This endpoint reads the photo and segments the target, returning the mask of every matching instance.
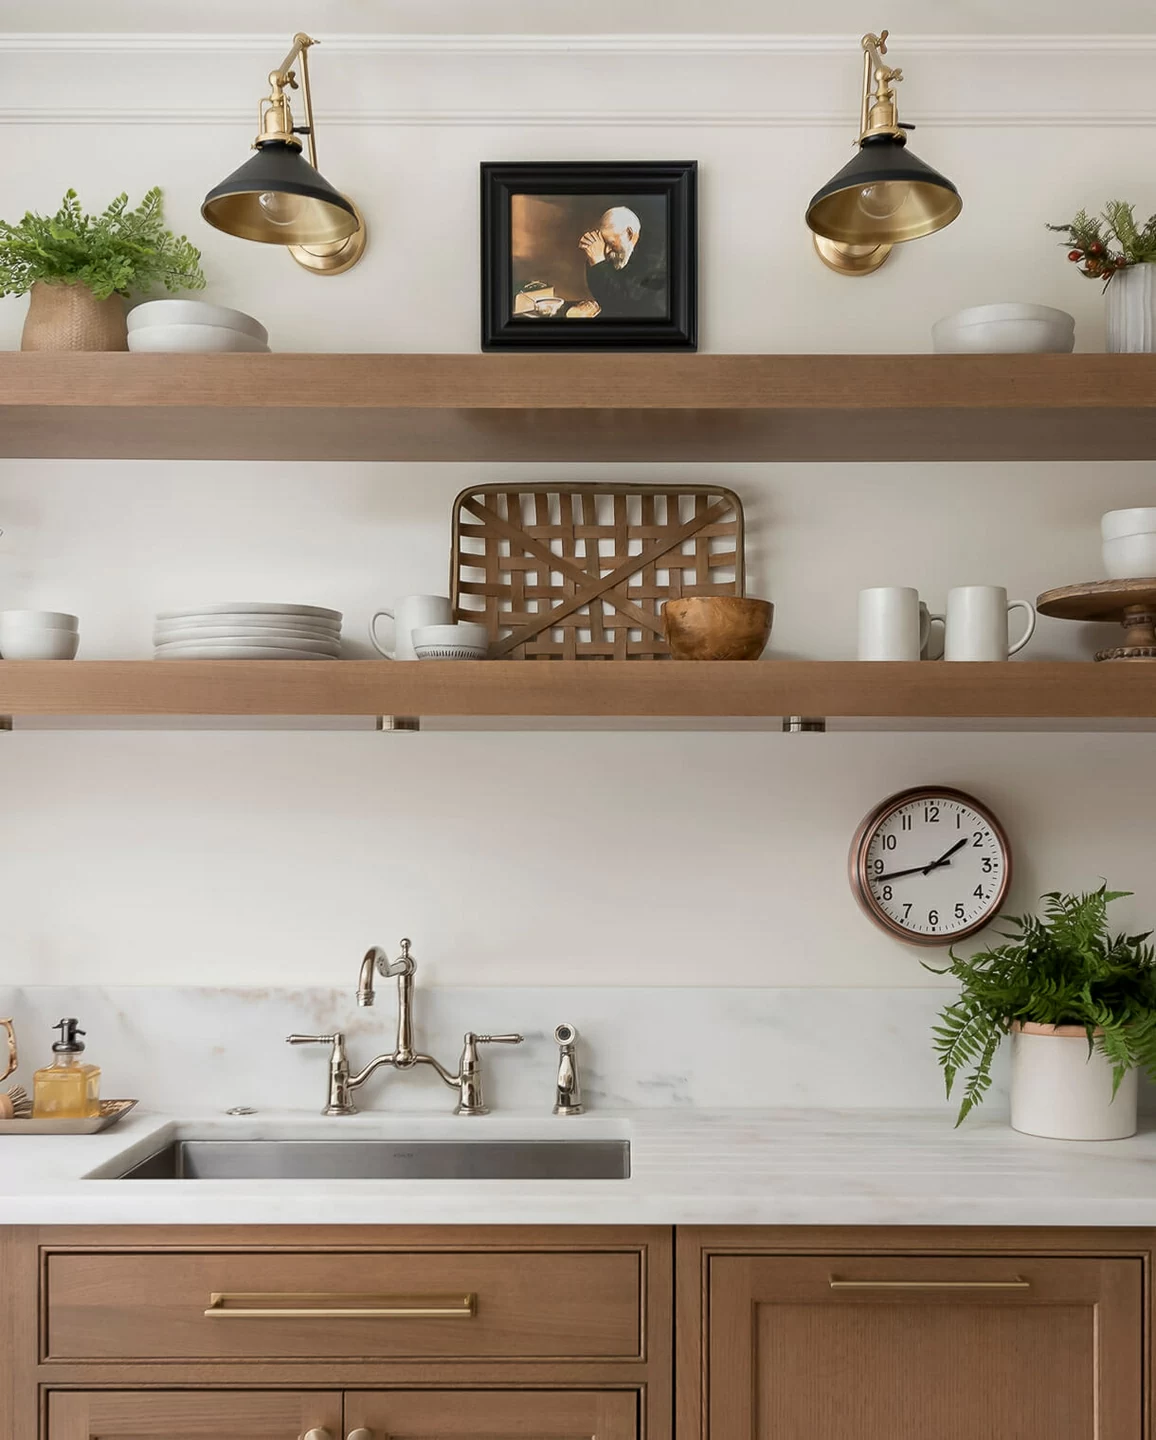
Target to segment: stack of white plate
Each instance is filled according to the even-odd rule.
[[[157,300],[143,303],[130,310],[127,317],[128,349],[133,352],[155,353],[168,352],[232,352],[269,353],[267,329],[254,318],[238,310],[191,300]]]
[[[341,612],[314,606],[241,602],[233,602],[158,613],[154,632],[155,654],[157,659],[333,660],[341,658]]]

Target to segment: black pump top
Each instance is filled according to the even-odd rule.
[[[61,1031],[61,1040],[53,1044],[52,1049],[54,1053],[82,1053],[85,1049],[85,1044],[76,1038],[87,1033],[82,1030],[78,1029],[78,1021],[75,1017],[60,1020],[53,1028]]]

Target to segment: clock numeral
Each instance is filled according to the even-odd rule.
[[[885,901],[890,901],[893,897],[893,889],[891,885],[887,884],[882,887],[881,898]]]
[[[994,870],[995,866],[994,860],[991,857],[985,856],[982,859],[982,869],[985,874],[990,873]]]
[[[913,817],[908,813],[901,815],[901,828],[905,831],[911,831],[913,827]]]
[[[965,908],[963,904],[956,902],[954,909],[955,919],[962,920],[966,918]]]
[[[925,806],[925,823],[939,823],[940,808],[939,805],[931,804]]]
[[[905,921],[908,918],[912,909],[912,904],[908,902],[904,904],[903,911],[903,917]]]
[[[973,892],[974,897],[983,900],[985,896],[982,884],[977,886]]]
[[[880,837],[882,848],[889,850],[895,850],[897,846],[897,836],[893,834],[884,834]]]
[[[876,858],[872,863],[873,872],[877,875],[884,873],[885,864],[884,860],[880,858]]]
[[[985,838],[983,832],[979,831],[973,832],[972,848],[982,848]]]
[[[939,923],[939,915],[937,910],[931,909],[928,913],[928,922],[930,926],[937,927]]]

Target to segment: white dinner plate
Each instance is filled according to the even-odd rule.
[[[331,609],[306,605],[247,602],[229,602],[156,613],[156,621],[166,621],[227,615],[233,618],[240,616],[294,616],[328,620],[340,624],[343,618],[342,613]]]
[[[203,646],[192,646],[156,651],[155,659],[163,661],[200,660],[296,660],[326,661],[336,658],[308,651],[259,647],[238,647],[225,644],[214,645],[208,644]]]
[[[274,630],[301,630],[315,633],[325,638],[338,638],[341,631],[340,623],[308,616],[280,615],[250,615],[226,613],[219,615],[162,620],[157,618],[154,628],[155,632],[179,630],[233,629]]]
[[[278,628],[268,627],[264,628],[235,626],[213,627],[166,627],[158,626],[154,632],[154,644],[189,643],[202,643],[222,640],[255,643],[276,643],[306,641],[324,644],[332,648],[340,648],[340,636],[334,632],[286,626]]]
[[[332,642],[303,639],[275,640],[256,640],[233,637],[223,637],[213,640],[200,640],[176,642],[160,642],[155,647],[157,653],[181,652],[190,649],[200,649],[208,647],[222,647],[243,650],[249,649],[268,650],[289,650],[312,653],[340,658],[340,645]]]

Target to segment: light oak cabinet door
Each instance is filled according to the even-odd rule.
[[[342,1440],[342,1398],[338,1393],[185,1391],[147,1391],[55,1392],[49,1395],[47,1440],[300,1440],[314,1432],[310,1440]]]
[[[973,1440],[1141,1440],[1143,1406],[1142,1262],[1138,1259],[815,1256],[714,1256],[708,1271],[705,1401],[710,1440]]]
[[[358,1440],[489,1440],[638,1440],[638,1394],[633,1391],[458,1391],[349,1392],[346,1396],[345,1418],[347,1435]]]

